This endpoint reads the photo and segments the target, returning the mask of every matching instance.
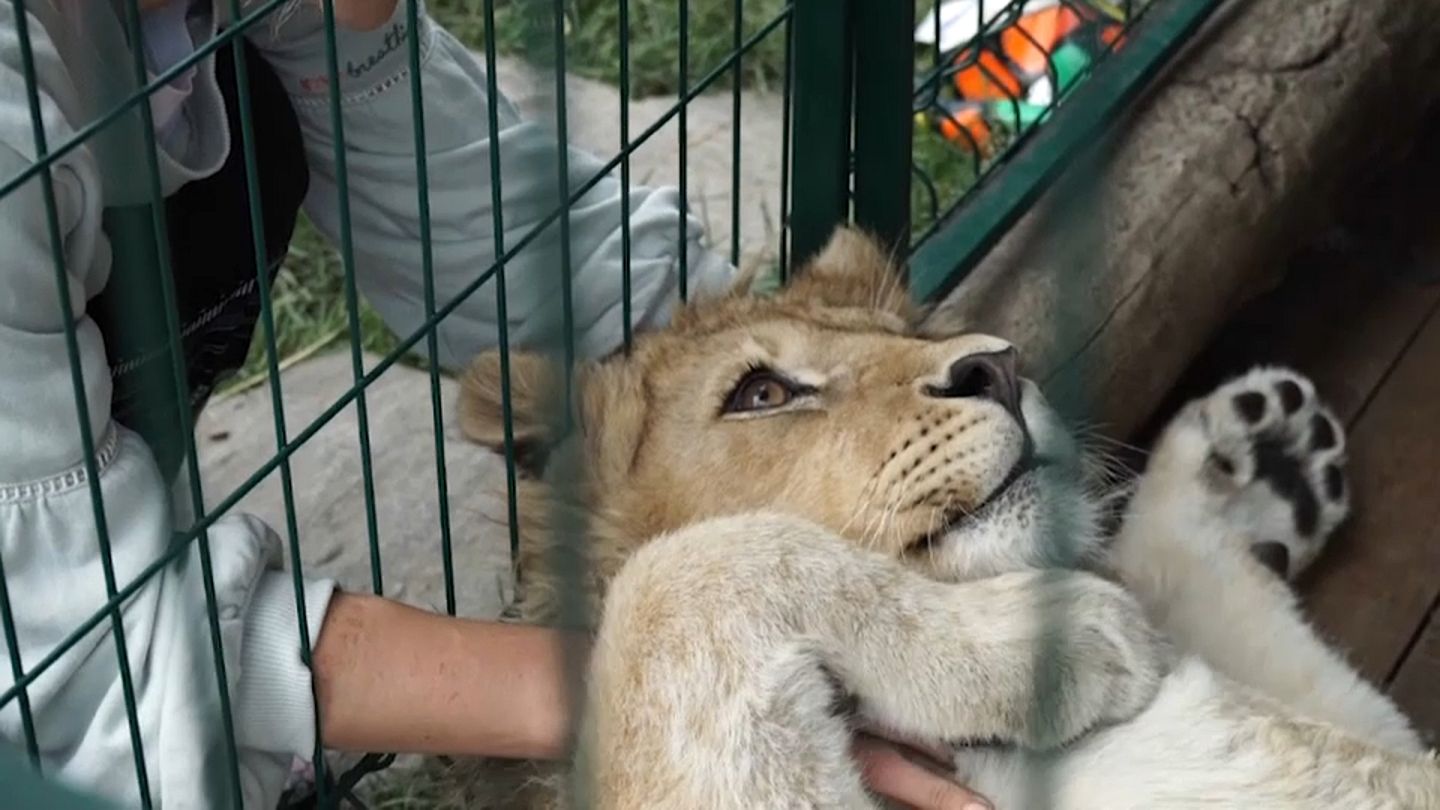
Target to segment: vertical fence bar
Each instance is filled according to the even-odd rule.
[[[792,266],[800,266],[819,250],[835,227],[846,220],[848,213],[851,81],[850,18],[851,0],[795,0],[793,16],[794,28],[802,34],[794,37],[794,118],[791,131],[792,188],[790,199],[801,203],[790,212]]]
[[[206,515],[198,458],[193,438],[190,394],[184,357],[173,271],[170,263],[168,230],[159,171],[158,147],[150,104],[141,104],[139,108],[145,144],[145,168],[148,179],[151,204],[152,237],[155,245],[167,343],[170,350],[173,401],[180,424],[176,426],[187,473],[192,509],[197,520]],[[209,542],[208,531],[201,531],[197,537],[208,627],[211,638],[214,670],[219,696],[232,799],[238,808],[241,800],[238,760],[221,635]],[[138,0],[127,0],[123,4],[128,35],[132,44],[132,66],[137,86],[144,87],[149,78],[143,53],[144,35],[141,27]]]
[[[256,152],[247,64],[243,41],[234,44],[232,52],[236,79],[237,106],[240,111],[240,123],[248,205],[260,303],[260,313],[277,453],[282,452],[288,443],[288,430],[285,417],[282,381],[270,275],[266,257],[266,240]],[[288,456],[280,459],[282,502],[285,514],[287,547],[290,551],[304,660],[309,665],[309,638],[300,572],[299,532],[291,466]],[[380,593],[378,549],[372,549],[372,576],[375,580],[376,593]],[[240,0],[230,0],[231,15],[237,19],[241,16]],[[316,700],[317,750],[320,746],[318,705]],[[317,764],[317,781],[323,773],[323,764]]]
[[[552,424],[559,424],[559,436],[569,436],[575,429],[574,369],[576,360],[572,291],[573,284],[570,233],[571,180],[569,172],[567,65],[565,18],[566,0],[553,0],[553,59],[557,133],[558,177],[559,265],[562,276],[561,321],[563,348],[563,387],[559,396],[551,401]],[[589,578],[583,550],[586,533],[583,517],[559,504],[574,503],[584,472],[583,468],[560,469],[556,486],[556,502],[550,506],[549,527],[555,542],[550,550],[550,564],[565,584],[561,597],[559,625],[568,627],[587,626],[592,622],[583,590]],[[569,688],[571,705],[578,705],[577,679],[584,666],[582,658],[568,645],[561,644],[562,673]],[[544,316],[547,327],[555,324],[547,311]],[[581,797],[576,806],[588,806]]]
[[[689,0],[679,0],[678,79],[678,159],[679,177],[678,181],[680,214],[678,226],[679,274],[679,294],[682,301],[688,301],[688,104],[687,99],[689,88]]]
[[[941,39],[942,25],[942,19],[941,15],[942,5],[941,0],[932,0],[932,22],[934,42],[932,49],[932,68],[938,68],[941,62],[943,51]],[[978,4],[983,7],[983,0]]]
[[[887,0],[852,0],[855,29],[865,34],[855,38],[854,151],[854,221],[897,250],[908,244],[912,138],[912,116],[914,2]]]
[[[499,91],[496,76],[496,61],[494,0],[484,0],[485,36],[484,46],[487,88],[487,131],[491,188],[492,221],[495,264],[497,340],[501,369],[501,389],[505,458],[507,515],[512,576],[518,574],[519,537],[517,500],[518,496],[513,425],[506,279],[502,181],[498,113]]]
[[[332,152],[336,167],[336,192],[339,211],[339,248],[342,264],[347,315],[347,334],[350,342],[352,377],[357,390],[355,398],[367,532],[372,561],[372,585],[377,595],[383,593],[383,578],[379,563],[380,557],[374,481],[368,424],[368,406],[363,384],[364,373],[359,315],[359,304],[355,278],[353,239],[351,224],[343,115],[339,99],[340,78],[334,0],[322,0],[328,104],[333,139]],[[322,762],[317,762],[316,784],[324,785]]]
[[[431,236],[430,209],[419,36],[420,17],[418,0],[406,0],[406,18],[410,85],[412,100],[412,121],[420,234],[424,307],[427,322],[434,319],[436,304]],[[438,355],[438,323],[427,326],[426,340],[434,440],[443,571],[446,584],[447,613],[456,614],[451,525],[448,498],[448,480],[444,439],[444,421]]]
[[[732,265],[739,266],[740,260],[741,161],[742,149],[741,141],[743,57],[741,48],[743,35],[743,0],[733,0],[732,51],[734,55],[732,78],[732,106],[731,229],[730,260]]]
[[[573,368],[575,364],[575,340],[573,314],[572,261],[570,239],[570,183],[568,153],[567,64],[565,25],[565,0],[555,0],[553,7],[553,34],[557,144],[558,203],[561,207],[559,219],[559,241],[562,303],[564,378],[565,402],[571,401]]]
[[[375,503],[375,493],[368,426],[367,399],[365,393],[358,296],[356,286],[353,238],[351,223],[344,121],[340,101],[340,78],[337,35],[337,21],[333,0],[322,0],[328,105],[333,141],[332,150],[336,168],[336,190],[339,213],[339,245],[342,262],[353,380],[356,393],[355,402],[362,467],[362,481],[369,541],[373,559],[379,559],[379,542]],[[317,799],[323,807],[329,797],[329,781],[326,772],[318,702],[315,714],[316,748],[314,762]],[[310,645],[303,612],[303,594],[299,577],[300,561],[298,547],[292,550],[292,567],[295,573],[297,606],[301,609],[302,646],[307,666],[310,660]],[[453,581],[447,577],[446,584],[447,602],[453,595]],[[377,586],[383,585],[378,567],[372,572]]]
[[[47,224],[57,279],[57,291],[61,302],[74,390],[84,446],[87,474],[91,482],[91,500],[97,519],[97,526],[103,525],[103,503],[98,498],[97,482],[93,470],[93,439],[90,435],[83,383],[79,378],[78,349],[75,345],[73,314],[70,309],[62,258],[59,254],[59,231],[54,202],[53,182],[48,165],[41,172],[42,192],[46,200]],[[39,115],[39,100],[24,0],[14,0],[13,7],[27,86],[26,90],[31,114],[37,162],[47,160],[46,139]],[[0,558],[0,615],[14,684],[22,684],[25,676],[3,562]],[[32,767],[39,771],[41,763],[28,687],[20,687],[16,698],[25,740],[26,751]],[[149,800],[142,792],[142,800]]]
[[[787,9],[784,27],[784,72],[782,82],[780,196],[780,217],[778,259],[781,283],[787,280],[790,272],[789,253],[791,240],[790,181],[792,149],[791,136],[794,40],[793,34],[794,20],[794,6],[793,1]]]
[[[20,653],[18,635],[15,624],[2,557],[0,557],[0,624],[3,628],[13,682],[17,684],[23,683],[25,673]],[[28,688],[21,687],[16,697],[25,743],[26,750],[31,766],[37,773],[42,769]],[[5,704],[0,701],[0,709]]]
[[[619,58],[619,98],[620,112],[619,130],[621,166],[622,268],[622,308],[624,347],[627,355],[633,344],[632,306],[632,264],[630,200],[631,170],[631,154],[629,109],[630,103],[629,0],[618,0]]]
[[[47,136],[44,129],[32,43],[29,36],[28,15],[24,0],[12,0],[13,5],[37,163],[46,164],[39,174],[49,239],[66,344],[88,488],[101,556],[103,577],[108,599],[113,600],[117,589],[105,510],[96,461],[95,443],[89,420],[89,409],[80,360],[75,317],[72,306],[59,225],[58,208],[49,161]],[[112,636],[114,640],[141,805],[151,807],[150,789],[136,713],[133,687],[121,613],[118,606],[109,611]],[[8,640],[12,628],[7,627],[7,643],[11,643],[12,663],[18,681],[24,674],[18,666],[18,644]],[[27,723],[27,744],[38,761],[38,748],[34,743],[34,723]],[[28,688],[20,691],[24,711],[28,714]]]

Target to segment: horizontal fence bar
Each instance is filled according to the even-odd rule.
[[[916,249],[910,260],[911,295],[920,300],[931,300],[950,292],[1030,207],[1080,149],[1094,143],[1112,121],[1142,91],[1156,72],[1180,49],[1223,0],[1158,0],[1128,33],[1126,45],[1102,61],[1051,116],[1007,163],[1003,171],[990,174],[994,181],[983,182]]]

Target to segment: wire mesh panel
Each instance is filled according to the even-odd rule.
[[[1018,0],[936,3],[917,20],[916,40],[926,46],[917,58],[911,235],[911,284],[920,297],[932,297],[950,290],[1038,196],[1080,150],[1093,142],[1218,5],[1210,0]]]
[[[370,587],[378,595],[386,592],[367,390],[398,363],[421,365],[428,374],[439,521],[434,552],[442,561],[446,612],[457,613],[457,590],[445,449],[438,326],[474,295],[493,295],[499,330],[492,338],[506,361],[510,348],[506,265],[524,250],[553,250],[561,292],[547,343],[567,370],[576,362],[571,286],[570,208],[606,178],[619,173],[622,195],[624,345],[631,337],[631,155],[675,122],[682,214],[687,191],[688,105],[729,82],[733,128],[729,244],[723,249],[733,263],[741,259],[740,197],[742,92],[748,56],[768,47],[767,70],[784,81],[788,119],[790,5],[772,2],[747,12],[738,0],[727,8],[725,49],[689,53],[691,10],[683,0],[678,5],[679,41],[672,60],[675,103],[636,133],[630,126],[632,77],[630,2],[616,2],[613,38],[619,44],[620,148],[591,175],[576,181],[567,165],[567,38],[573,10],[566,3],[528,4],[436,0],[429,11],[457,24],[476,23],[466,39],[483,69],[488,104],[471,112],[499,145],[504,88],[497,81],[502,48],[541,64],[552,74],[554,121],[541,122],[557,143],[553,204],[531,229],[512,240],[506,238],[501,148],[488,153],[495,260],[445,299],[437,294],[432,249],[423,44],[417,36],[401,36],[411,108],[412,177],[396,186],[415,198],[423,319],[412,332],[375,339],[373,316],[359,292],[343,84],[356,65],[339,54],[337,2],[318,2],[323,20],[324,109],[333,138],[329,147],[339,209],[332,246],[320,246],[337,282],[322,293],[339,323],[295,347],[291,333],[294,280],[275,274],[266,252],[272,238],[260,142],[266,134],[255,119],[252,61],[261,58],[245,39],[298,13],[291,0],[217,0],[212,13],[227,20],[216,33],[158,74],[147,66],[145,14],[159,4],[120,0],[114,10],[133,58],[120,69],[132,76],[93,118],[78,122],[69,138],[51,144],[44,122],[45,92],[30,44],[36,29],[55,22],[49,0],[10,0],[33,124],[35,161],[14,176],[3,179],[6,196],[36,185],[44,202],[56,295],[63,311],[77,413],[90,413],[77,339],[79,316],[70,293],[64,229],[53,186],[61,159],[89,151],[106,130],[126,126],[137,164],[127,170],[144,202],[107,222],[106,235],[115,252],[116,278],[137,289],[134,321],[162,355],[161,373],[145,381],[145,411],[162,414],[144,433],[166,475],[177,477],[186,493],[166,551],[129,578],[117,577],[111,558],[100,472],[104,450],[87,417],[77,420],[104,574],[105,601],[97,612],[37,659],[25,659],[12,605],[34,595],[0,587],[11,683],[0,697],[0,709],[18,713],[22,744],[33,766],[42,770],[43,733],[32,720],[30,692],[81,640],[109,630],[123,688],[139,804],[152,805],[151,774],[130,674],[123,609],[157,578],[194,556],[202,571],[210,661],[195,677],[207,679],[216,701],[212,725],[222,748],[205,790],[211,806],[240,806],[241,784],[227,668],[209,550],[209,533],[226,514],[272,475],[279,478],[284,508],[282,534],[294,587],[302,661],[310,665],[312,643],[303,578],[306,572],[293,457],[343,411],[353,408],[370,560]],[[170,231],[153,100],[207,59],[228,61],[236,83],[235,151],[243,168],[245,220],[234,223],[253,247],[258,331],[241,385],[265,384],[273,414],[274,454],[229,492],[205,493],[192,430],[195,409],[210,393],[192,389],[172,267]],[[283,367],[339,338],[348,346],[352,384],[314,419],[296,426],[287,422]],[[391,758],[374,754],[346,775],[327,774],[317,716],[314,764],[319,803],[328,806],[352,799],[355,780]],[[507,509],[512,555],[517,545],[516,466],[505,368]],[[420,31],[424,12],[417,0],[401,0],[398,13],[402,31]],[[291,251],[317,250],[311,225],[302,221]],[[689,253],[679,251],[679,297],[690,295]],[[706,8],[703,23],[713,29],[715,16]],[[499,28],[527,32],[517,41]],[[679,244],[689,241],[683,215]]]
[[[456,521],[447,477],[444,324],[471,301],[492,297],[501,370],[508,540],[512,562],[518,556],[520,510],[511,382],[513,265],[527,251],[546,255],[557,293],[537,308],[547,326],[527,332],[528,347],[548,350],[564,375],[566,404],[578,358],[573,212],[601,184],[619,177],[621,347],[634,340],[632,206],[635,154],[673,128],[679,219],[676,296],[683,301],[695,290],[686,213],[694,213],[692,105],[698,98],[728,89],[728,240],[718,248],[733,265],[747,260],[744,220],[742,120],[755,113],[743,91],[761,84],[778,96],[778,212],[760,259],[780,277],[812,253],[835,225],[852,217],[915,255],[914,282],[921,296],[945,290],[1051,178],[1069,148],[1091,135],[1139,83],[1129,74],[1032,167],[1021,162],[1021,148],[1048,120],[1057,123],[1074,86],[1112,52],[1139,52],[1144,74],[1192,30],[1213,2],[1155,0],[1156,36],[1130,35],[1145,6],[1084,0],[906,5],[901,14],[880,0],[736,0],[728,4],[621,0],[527,3],[492,0],[431,0],[430,9],[472,49],[487,101],[466,113],[484,133],[492,257],[449,289],[437,280],[436,184],[428,122],[437,101],[426,78],[425,10],[417,0],[400,0],[382,55],[403,52],[408,131],[391,133],[415,158],[393,185],[413,208],[418,314],[405,334],[386,332],[361,295],[356,221],[364,215],[353,187],[345,82],[368,68],[341,55],[339,0],[318,0],[320,65],[308,120],[329,130],[329,142],[310,144],[310,155],[333,169],[332,245],[322,244],[309,221],[276,223],[268,213],[273,194],[261,155],[271,131],[257,116],[256,51],[246,40],[300,12],[292,0],[169,1],[224,19],[218,30],[158,73],[146,60],[146,13],[163,4],[116,0],[116,31],[130,53],[89,117],[72,121],[68,136],[53,143],[36,39],[52,54],[61,0],[9,0],[23,88],[33,131],[32,162],[0,183],[0,196],[34,195],[40,202],[69,371],[79,445],[104,598],[91,615],[37,656],[24,658],[16,608],[35,596],[8,586],[0,557],[0,608],[11,683],[0,695],[0,717],[12,712],[30,765],[44,772],[45,739],[33,716],[32,694],[77,644],[105,635],[116,659],[139,805],[152,805],[155,751],[146,751],[123,610],[160,576],[197,565],[205,619],[195,638],[209,653],[194,676],[214,739],[213,768],[197,777],[211,806],[240,806],[242,783],[230,691],[236,662],[227,660],[210,538],[219,521],[273,475],[280,483],[285,560],[292,582],[301,661],[310,667],[313,643],[294,456],[342,413],[353,408],[371,591],[388,593],[368,393],[380,378],[402,363],[424,368],[436,490],[433,552],[441,561],[445,612],[456,615],[465,573],[455,567]],[[157,101],[209,58],[236,83],[231,143],[245,192],[235,224],[255,260],[244,282],[255,294],[257,335],[230,386],[266,385],[273,417],[273,453],[229,492],[205,492],[193,429],[197,411],[224,380],[195,381],[172,248],[175,189],[166,189]],[[81,342],[87,289],[77,294],[56,185],[71,181],[63,161],[92,153],[102,160],[122,154],[130,161],[106,174],[130,193],[104,224],[115,259],[110,284],[128,289],[129,316],[104,335],[108,343],[133,343],[149,357],[137,388],[134,429],[152,449],[159,471],[182,492],[164,549],[124,578],[116,572],[101,473],[109,436],[97,435]],[[522,234],[507,223],[503,63],[522,56],[539,72],[552,117],[536,123],[554,140],[544,210]],[[613,80],[618,88],[618,149],[586,177],[572,171],[571,72]],[[285,367],[295,359],[344,341],[350,384],[314,418],[298,425],[286,420]],[[382,751],[340,774],[328,773],[317,713],[314,756],[316,799],[322,807],[352,802],[358,778],[394,760]],[[277,239],[324,284],[306,287],[270,260]],[[674,98],[637,131],[631,117],[641,96]],[[558,534],[578,545],[586,528],[561,515]],[[989,184],[1000,201],[984,209],[962,208]],[[990,175],[1009,162],[1018,176],[1012,184]],[[980,229],[950,213],[979,209]]]

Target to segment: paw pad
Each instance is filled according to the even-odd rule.
[[[1337,444],[1336,430],[1329,419],[1324,414],[1316,413],[1312,418],[1310,432],[1310,449],[1314,451],[1329,450]]]
[[[1344,435],[1339,423],[1315,394],[1313,383],[1288,369],[1260,368],[1224,385],[1198,404],[1204,414],[1197,424],[1208,444],[1209,473],[1202,475],[1203,485],[1222,499],[1216,510],[1217,517],[1233,525],[1226,533],[1244,541],[1258,560],[1287,579],[1303,571],[1348,512],[1344,464]]]
[[[1326,491],[1329,498],[1334,501],[1340,500],[1344,494],[1344,477],[1339,467],[1333,464],[1326,466],[1325,475],[1325,481]]]
[[[1288,415],[1298,412],[1304,403],[1304,393],[1300,386],[1293,380],[1286,379],[1278,383],[1276,387],[1284,412]]]
[[[1251,391],[1234,396],[1233,403],[1236,413],[1249,424],[1259,423],[1263,418],[1266,410],[1266,400],[1263,394]]]
[[[1250,550],[1261,563],[1281,577],[1288,577],[1290,562],[1290,556],[1288,548],[1284,543],[1271,541],[1253,544]]]

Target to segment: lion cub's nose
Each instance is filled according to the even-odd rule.
[[[926,386],[925,393],[930,396],[940,398],[988,398],[1002,405],[1012,416],[1023,422],[1020,407],[1020,382],[1017,370],[1016,352],[1012,347],[1002,351],[970,355],[954,361],[949,368],[947,384]]]

